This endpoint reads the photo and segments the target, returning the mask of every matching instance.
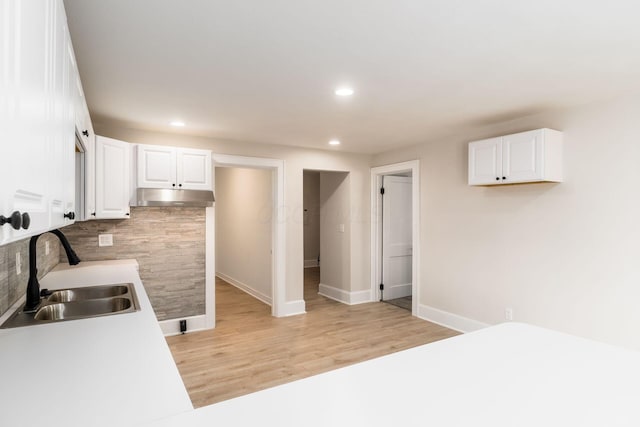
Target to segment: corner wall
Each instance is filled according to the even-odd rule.
[[[421,294],[420,305],[473,321],[494,324],[504,321],[505,308],[512,308],[514,319],[640,350],[640,152],[640,95],[534,116],[485,127],[421,145],[375,156],[373,164],[380,165],[420,158],[421,170]],[[483,187],[468,187],[467,182],[467,147],[469,141],[543,127],[556,129],[564,132],[564,182]]]

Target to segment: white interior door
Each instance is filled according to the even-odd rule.
[[[384,194],[383,199],[382,265],[383,269],[382,274],[384,287],[383,300],[388,300],[412,295],[412,177],[384,176],[383,181]]]

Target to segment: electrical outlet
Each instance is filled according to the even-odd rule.
[[[99,237],[99,247],[109,246],[113,246],[113,235],[111,234],[101,234],[97,237]]]
[[[505,319],[505,320],[510,321],[514,320],[513,319],[513,309],[511,308],[505,308],[505,313],[504,311]]]
[[[19,275],[21,274],[21,256],[20,252],[17,252],[16,255],[16,260],[15,264],[16,270],[16,274]]]
[[[50,251],[50,245],[49,241],[45,241],[45,255],[49,255]]]

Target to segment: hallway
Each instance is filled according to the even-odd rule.
[[[455,331],[412,317],[406,310],[387,304],[371,303],[349,306],[318,295],[319,268],[306,268],[304,296],[308,314],[282,318],[272,317],[270,307],[223,281],[216,278],[216,329],[169,337],[167,341],[194,406],[200,407],[391,353],[457,335]]]

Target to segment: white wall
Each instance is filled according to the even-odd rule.
[[[208,149],[219,154],[223,154],[281,159],[285,161],[285,178],[286,252],[287,264],[285,301],[295,308],[303,304],[303,253],[303,169],[350,172],[350,234],[351,245],[350,250],[350,286],[352,291],[369,289],[370,224],[369,173],[372,156],[331,150],[318,150],[274,145],[218,140],[209,138],[124,128],[105,127],[99,123],[94,123],[97,134],[133,143],[166,145]]]
[[[566,110],[548,113],[476,129],[450,138],[375,156],[374,165],[381,165],[418,158],[421,165],[421,297],[419,304],[489,324],[503,321],[506,306],[514,309],[514,320],[527,322],[633,348],[640,348],[640,95]],[[548,126],[564,132],[565,182],[488,187],[467,187],[467,143],[472,140]]]
[[[215,173],[216,249],[216,275],[239,287],[268,304],[272,304],[272,207],[273,203],[272,180],[272,171],[262,169],[232,168],[216,167]]]
[[[303,216],[304,226],[304,254],[305,266],[315,264],[317,264],[317,260],[320,253],[320,172],[316,171],[305,171],[303,173],[303,204],[304,212]]]
[[[321,222],[320,243],[321,264],[320,273],[321,288],[326,286],[347,291],[351,291],[350,280],[350,262],[349,255],[350,251],[349,192],[350,181],[348,173],[326,172],[320,172],[320,218]]]

